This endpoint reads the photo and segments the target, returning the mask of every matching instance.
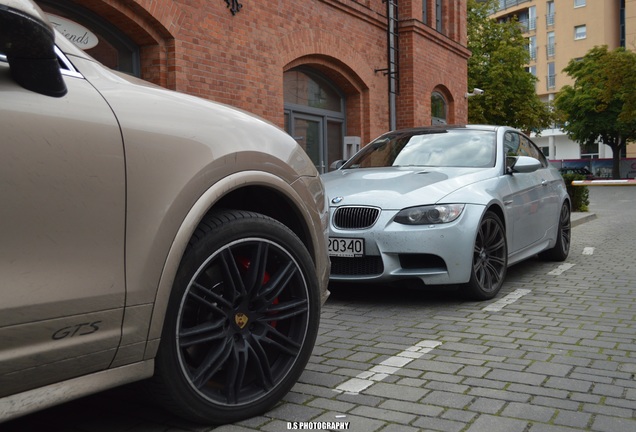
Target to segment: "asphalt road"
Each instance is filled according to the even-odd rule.
[[[451,290],[440,288],[417,291],[365,286],[336,290],[323,309],[321,333],[311,361],[301,379],[282,403],[266,414],[237,424],[214,428],[190,424],[155,407],[132,388],[122,388],[92,396],[0,425],[0,431],[147,432],[211,431],[285,431],[296,425],[316,429],[344,425],[353,431],[536,432],[570,432],[586,430],[604,432],[636,432],[636,187],[590,187],[590,212],[598,216],[574,227],[571,254],[566,263],[551,263],[533,259],[510,268],[504,288],[496,300],[485,302],[466,302]]]

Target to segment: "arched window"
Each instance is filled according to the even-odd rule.
[[[431,124],[447,124],[447,104],[445,99],[441,93],[437,92],[433,92],[431,96]]]
[[[285,130],[300,144],[310,157],[320,173],[328,172],[329,165],[335,161],[343,158],[343,148],[345,113],[345,100],[339,89],[326,78],[317,72],[307,68],[297,68],[284,73]]]

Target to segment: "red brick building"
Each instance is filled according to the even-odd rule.
[[[322,172],[334,160],[342,158],[359,143],[363,144],[390,129],[441,122],[462,123],[467,121],[467,91],[466,4],[464,0],[154,0],[36,0],[59,30],[104,64],[168,88],[246,109],[283,127],[302,144]]]

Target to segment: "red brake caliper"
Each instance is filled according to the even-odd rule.
[[[251,262],[248,258],[244,257],[238,257],[237,260],[239,264],[244,271],[246,271],[250,268],[251,264]],[[268,283],[270,279],[270,275],[269,272],[265,271],[262,282],[262,286]],[[275,328],[277,325],[277,321],[272,321],[271,326]],[[279,303],[279,299],[277,298],[271,303],[275,305]]]

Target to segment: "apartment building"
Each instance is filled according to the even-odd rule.
[[[467,61],[466,0],[400,0],[398,9],[397,0],[301,0],[297,1],[193,0],[36,0],[60,32],[105,65],[165,87],[238,107],[255,113],[287,130],[309,154],[320,172],[325,172],[334,160],[346,158],[358,147],[390,129],[430,124],[434,122],[463,123],[467,121]]]
[[[562,87],[573,83],[570,77],[562,71],[572,59],[581,58],[594,46],[607,45],[610,50],[622,46],[636,51],[636,0],[499,0],[498,8],[493,16],[498,19],[506,19],[516,16],[523,27],[528,43],[531,60],[527,70],[538,78],[536,90],[541,99],[546,102],[552,101],[557,93]],[[589,146],[582,146],[568,139],[562,130],[556,128],[544,130],[535,140],[550,160],[612,158],[612,150],[604,144],[596,144]],[[636,157],[636,147],[630,146],[627,153],[623,156]]]

